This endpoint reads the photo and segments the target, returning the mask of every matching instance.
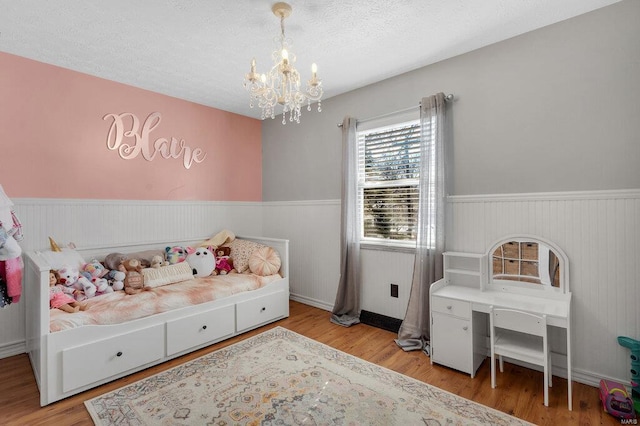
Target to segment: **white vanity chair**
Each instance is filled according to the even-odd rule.
[[[483,360],[490,356],[490,314],[493,309],[505,309],[527,313],[546,318],[546,324],[549,331],[551,346],[561,346],[565,339],[568,398],[568,408],[572,411],[571,322],[571,295],[569,285],[569,263],[565,252],[549,240],[530,235],[512,235],[501,239],[489,247],[486,253],[444,252],[444,278],[432,284],[430,288],[431,330],[430,362],[444,365],[468,373],[473,377]],[[549,364],[549,383],[553,370]],[[563,329],[566,337],[560,332],[554,329]]]

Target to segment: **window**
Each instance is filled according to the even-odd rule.
[[[419,203],[420,143],[420,124],[418,119],[380,127],[357,130],[358,152],[358,192],[362,229],[361,237],[363,243],[380,243],[396,245],[411,245],[415,242]]]

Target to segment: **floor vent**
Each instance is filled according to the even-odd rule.
[[[369,325],[386,330],[397,333],[400,327],[402,320],[371,312],[362,309],[360,316],[360,321],[361,323]]]

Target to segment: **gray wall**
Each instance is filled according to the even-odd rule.
[[[449,192],[453,195],[640,188],[640,23],[640,0],[627,0],[599,10],[562,22],[323,101],[323,113],[304,111],[300,124],[282,125],[278,118],[263,122],[263,201],[340,199],[341,135],[337,125],[346,114],[363,119],[418,105],[420,98],[437,92],[454,93],[456,98],[450,109],[453,130],[451,151]]]

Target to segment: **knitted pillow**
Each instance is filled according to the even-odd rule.
[[[276,250],[271,247],[261,247],[254,251],[249,260],[249,268],[252,273],[262,276],[266,276],[276,274],[280,270],[281,264],[281,260],[279,255]]]
[[[187,262],[181,262],[181,263],[165,266],[158,268],[146,268],[141,270],[144,277],[144,287],[153,288],[188,280],[194,278],[192,270],[190,266]]]
[[[247,240],[237,239],[237,238],[230,243],[223,245],[231,248],[230,256],[233,261],[234,267],[238,273],[249,273],[249,260],[254,251],[259,248],[267,246],[262,244]]]

